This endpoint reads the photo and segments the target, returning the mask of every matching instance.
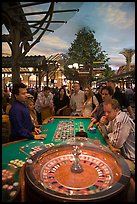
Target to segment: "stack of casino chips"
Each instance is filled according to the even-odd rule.
[[[2,171],[2,184],[9,183],[7,184],[11,184],[13,182],[14,178],[14,173],[11,172],[11,171],[4,169]]]
[[[23,160],[16,159],[15,160],[11,160],[10,163],[11,164],[15,166],[13,167],[16,167],[21,168],[24,164],[26,162],[21,161]]]
[[[14,173],[9,170],[5,169],[3,169],[2,172],[2,200],[5,201],[11,200],[16,194],[19,187],[19,183],[17,182],[15,182]]]
[[[45,144],[46,149],[47,148],[52,147],[55,145],[52,143],[47,143],[49,144]]]
[[[32,146],[30,153],[29,152],[30,156],[36,155],[35,154],[39,151],[43,149],[39,146],[34,146],[33,148]]]

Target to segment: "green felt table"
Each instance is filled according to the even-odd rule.
[[[46,138],[43,140],[35,140],[25,139],[17,141],[7,143],[2,145],[2,169],[9,169],[9,165],[11,161],[20,160],[24,162],[29,158],[30,158],[30,152],[32,152],[32,148],[38,146],[42,149],[46,147],[45,145],[51,144],[54,145],[60,144],[60,143],[68,141],[69,137],[68,137],[64,139],[60,138],[57,142],[54,138],[55,136],[60,123],[63,123],[60,133],[62,134],[63,132],[65,122],[67,126],[70,122],[73,123],[74,127],[73,133],[74,137],[76,133],[81,131],[80,126],[83,126],[83,131],[87,133],[87,137],[94,140],[99,140],[101,144],[106,145],[107,145],[103,137],[98,129],[96,125],[93,127],[97,128],[95,133],[91,133],[91,131],[88,131],[88,125],[90,124],[91,120],[92,119],[80,117],[69,117],[71,116],[65,117],[58,117],[56,116],[52,122],[49,117],[45,122],[50,121],[49,122],[41,127],[42,134],[46,134]],[[15,175],[15,181],[19,180],[20,167]],[[23,150],[22,152],[22,148],[23,146]],[[22,200],[25,198],[21,199]]]
[[[28,155],[20,151],[20,149],[23,145],[25,148],[25,152],[29,154],[30,149],[35,146],[43,144],[47,144],[52,143],[55,145],[64,142],[64,140],[60,139],[59,141],[55,141],[54,138],[54,136],[56,133],[57,128],[59,123],[62,121],[62,122],[67,121],[73,121],[74,125],[74,136],[77,131],[80,131],[79,126],[81,124],[83,124],[84,128],[84,131],[88,133],[87,134],[88,138],[95,140],[99,140],[103,145],[107,145],[103,137],[95,124],[94,127],[96,128],[96,132],[94,133],[90,133],[92,132],[88,131],[88,125],[90,124],[91,120],[92,119],[80,117],[71,117],[67,116],[69,117],[54,117],[54,121],[50,122],[49,122],[41,127],[42,133],[47,135],[45,139],[43,141],[39,140],[30,140],[26,139],[9,143],[4,144],[2,147],[2,162],[4,163],[8,163],[12,160],[18,159],[24,161],[28,158]],[[27,144],[30,147],[26,147]]]
[[[90,145],[92,141],[93,143],[98,144],[106,148],[108,146],[101,133],[98,126],[94,125],[96,129],[95,132],[89,131],[88,127],[92,119],[88,118],[71,116],[65,116],[61,117],[57,116],[53,118],[49,118],[45,120],[45,124],[43,124],[41,128],[42,134],[46,134],[46,138],[43,140],[32,140],[26,139],[9,143],[4,144],[2,147],[2,163],[9,163],[13,160],[19,159],[27,163],[19,172],[19,179],[21,191],[20,198],[19,198],[21,202],[25,202],[27,200],[34,200],[37,198],[39,201],[39,192],[36,193],[34,188],[29,189],[28,181],[25,176],[26,175],[24,169],[28,162],[28,158],[31,157],[30,153],[33,153],[32,149],[37,146],[44,150],[41,152],[45,152],[45,148],[49,145],[53,145],[55,150],[58,144],[63,144],[71,141],[70,138],[74,143],[76,136],[76,132],[87,132],[87,138],[84,137],[83,140],[86,140]],[[125,164],[124,160],[120,156],[117,168],[113,167],[114,163],[118,163],[115,160],[112,155],[114,162],[110,162],[110,165],[113,170],[112,172],[117,171],[118,168],[122,179],[119,180],[119,182],[114,183],[114,188],[110,188],[110,195],[114,194],[113,193],[121,191],[121,187],[124,191],[129,181],[130,174],[129,170]],[[42,153],[40,152],[34,155],[33,159]],[[59,136],[56,141],[54,136],[57,136],[59,132]],[[104,192],[101,192],[102,198],[104,197]],[[45,199],[45,192],[41,199]],[[109,156],[110,156],[107,152],[105,157]],[[92,195],[89,195],[89,199],[92,198]],[[105,191],[106,195],[108,195],[108,191]],[[32,172],[30,169],[27,173]],[[82,136],[78,139],[82,140]],[[51,151],[54,149],[50,149],[47,151]],[[30,193],[31,189],[33,191]],[[31,168],[31,165],[28,166]],[[30,198],[30,194],[32,197]],[[109,158],[108,160],[109,163]],[[24,185],[25,182],[25,187]],[[96,193],[95,196],[96,198]],[[123,195],[122,198],[123,200]]]

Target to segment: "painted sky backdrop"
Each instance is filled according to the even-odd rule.
[[[55,29],[54,33],[46,33],[42,38],[39,43],[32,48],[27,55],[44,55],[48,57],[51,55],[54,55],[58,53],[67,53],[68,49],[71,45],[71,44],[76,38],[76,33],[83,27],[89,27],[89,29],[95,31],[95,37],[97,41],[101,43],[102,49],[106,51],[110,59],[108,63],[114,69],[121,65],[126,64],[125,57],[121,54],[118,53],[124,49],[124,48],[129,49],[135,49],[135,2],[83,2],[79,9],[73,17],[68,20],[66,24],[61,25],[59,28]],[[3,42],[2,52],[11,52],[7,45]],[[77,3],[73,1],[71,5],[73,8],[77,8]],[[136,63],[135,62],[135,54],[132,60],[132,64]],[[4,29],[1,30],[4,32]]]

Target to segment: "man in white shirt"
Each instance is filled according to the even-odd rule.
[[[43,90],[43,91],[38,94],[37,99],[35,103],[35,107],[37,115],[38,123],[41,125],[42,124],[41,111],[42,108],[49,107],[51,110],[53,116],[54,114],[54,108],[53,99],[53,95],[50,90],[50,87],[45,86]]]
[[[81,115],[81,111],[83,107],[84,101],[84,96],[85,98],[84,93],[84,91],[80,90],[80,86],[79,82],[75,82],[74,85],[74,93],[71,95],[70,100],[70,106],[72,110],[71,116],[72,115],[76,115],[80,116]]]
[[[124,158],[129,160],[135,163],[135,124],[131,118],[130,118],[126,112],[122,112],[120,109],[120,106],[117,100],[115,99],[107,99],[103,104],[103,106],[105,114],[106,117],[109,122],[108,126],[105,126],[107,131],[107,137],[106,141],[112,145],[112,146],[120,149],[121,151],[121,153]]]

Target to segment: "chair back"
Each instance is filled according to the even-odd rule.
[[[63,111],[62,115],[63,113],[63,116],[70,116],[71,115],[72,109],[70,107],[66,107]]]
[[[11,104],[7,104],[6,109],[6,115],[9,115],[9,111],[10,111],[12,105]]]
[[[41,114],[42,122],[47,118],[51,116],[52,116],[51,108],[47,107],[41,109]]]
[[[10,138],[11,129],[10,128],[10,122],[9,115],[2,115],[2,143],[6,143],[9,142]]]

